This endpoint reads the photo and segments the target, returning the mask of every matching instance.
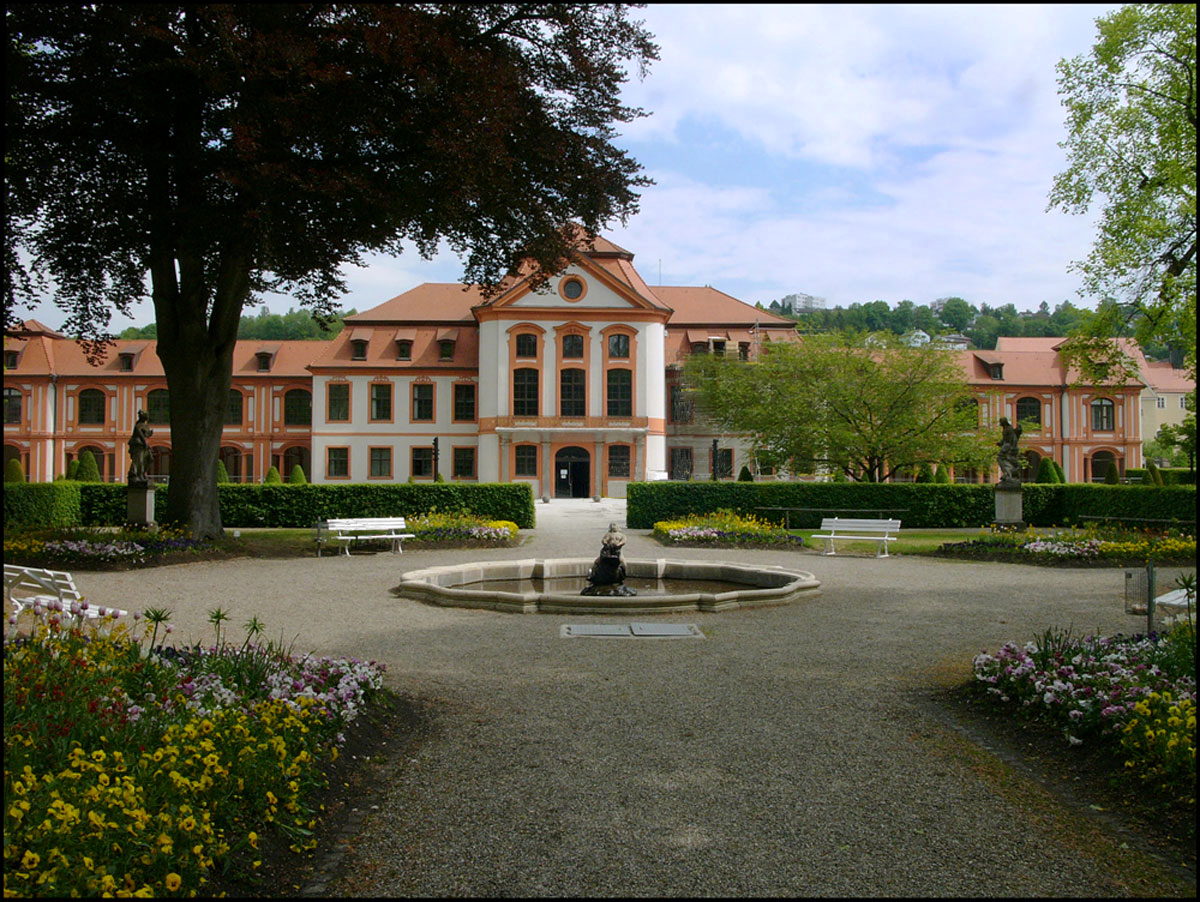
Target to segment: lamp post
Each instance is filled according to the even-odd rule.
[[[718,439],[714,438],[712,442],[712,481],[718,481]]]
[[[433,437],[433,478],[436,482],[439,474],[439,442],[437,437]]]

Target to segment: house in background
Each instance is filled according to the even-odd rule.
[[[622,496],[632,480],[733,478],[744,464],[759,478],[774,476],[758,467],[745,438],[713,431],[696,413],[680,381],[680,367],[690,354],[707,353],[753,359],[771,342],[799,340],[792,321],[756,308],[711,287],[648,286],[633,266],[633,253],[599,237],[591,247],[580,246],[565,269],[536,291],[528,279],[514,276],[490,299],[470,285],[425,283],[346,320],[346,328],[332,341],[238,341],[220,458],[234,481],[260,481],[273,464],[285,478],[298,463],[315,483],[451,480],[529,482],[537,498]],[[117,341],[102,364],[91,366],[73,341],[31,319],[4,339],[4,459],[17,457],[31,481],[50,481],[85,450],[92,450],[107,481],[123,481],[129,465],[126,444],[139,408],[149,411],[154,476],[170,477],[169,395],[153,341]],[[1164,423],[1183,419],[1182,397],[1195,386],[1181,371],[1146,361],[1134,344],[1127,344],[1142,377],[1127,385],[1073,386],[1077,377],[1060,358],[1060,338],[1000,338],[994,352],[946,348],[958,357],[980,406],[981,424],[998,430],[1000,416],[1024,425],[1021,447],[1029,459],[1028,479],[1046,455],[1060,462],[1069,481],[1101,481],[1109,469],[1142,466],[1141,444]],[[955,473],[957,481],[994,482],[992,471]]]

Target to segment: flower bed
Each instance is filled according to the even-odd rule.
[[[997,531],[968,541],[942,544],[935,553],[941,556],[1059,565],[1065,563],[1081,565],[1143,565],[1150,557],[1163,564],[1195,562],[1196,542],[1194,536],[1128,531],[1102,533],[1096,530],[1042,530],[1030,529],[1023,531]]]
[[[804,541],[802,536],[792,534],[772,524],[749,515],[740,515],[728,510],[720,510],[714,513],[690,515],[679,520],[655,522],[652,535],[664,544],[709,547],[780,547],[803,547]]]
[[[995,654],[983,653],[973,658],[974,685],[997,704],[1016,713],[1060,729],[1066,741],[1072,745],[1096,742],[1121,760],[1127,772],[1154,790],[1166,789],[1173,800],[1194,803],[1195,787],[1196,711],[1195,629],[1191,621],[1178,625],[1166,636],[1075,637],[1049,630],[1039,641],[1020,645],[1009,641]]]
[[[201,895],[209,877],[236,857],[253,870],[261,832],[283,837],[295,853],[311,847],[316,814],[309,800],[324,785],[323,766],[336,758],[347,727],[381,687],[383,667],[372,662],[302,656],[258,639],[264,626],[252,618],[241,644],[229,644],[222,635],[223,611],[209,612],[218,636],[213,646],[176,648],[154,644],[169,633],[169,612],[151,609],[128,625],[82,625],[55,607],[36,610],[39,622],[32,636],[4,642],[4,895]]]

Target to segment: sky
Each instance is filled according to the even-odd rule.
[[[943,296],[1034,311],[1042,301],[1092,307],[1069,264],[1088,255],[1097,215],[1046,210],[1053,177],[1066,167],[1064,109],[1057,91],[1055,63],[1090,51],[1096,37],[1095,20],[1119,5],[788,5],[652,4],[632,12],[655,37],[661,53],[644,80],[632,74],[622,100],[652,115],[621,126],[617,143],[640,163],[654,184],[641,190],[640,212],[623,225],[615,221],[601,234],[635,254],[634,265],[649,285],[709,285],[753,305],[800,292],[824,298],[828,307],[873,301],[929,303]],[[399,257],[371,256],[364,267],[348,268],[344,309],[367,310],[423,282],[454,282],[462,277],[462,262],[447,249],[428,262],[411,249]],[[134,318],[114,317],[112,331],[154,320],[149,300],[134,307]],[[44,303],[32,315],[55,328],[64,314]],[[277,314],[299,305],[292,297],[267,296],[266,307]]]

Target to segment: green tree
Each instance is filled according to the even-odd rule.
[[[19,458],[12,456],[5,465],[4,474],[4,483],[17,482],[24,483],[26,480],[23,468]]]
[[[945,326],[958,333],[964,333],[976,315],[976,310],[961,297],[950,297],[945,300],[942,308],[938,315],[941,321]]]
[[[75,458],[68,462],[65,475],[66,479],[74,481],[78,479],[78,474],[80,466],[80,462],[78,458]]]
[[[231,481],[226,467],[223,461],[218,458],[216,465],[216,469],[217,473],[216,478],[218,485],[225,484],[229,484]]]
[[[282,478],[277,468],[273,465],[268,468],[268,469],[264,475],[263,484],[277,485],[282,484]]]
[[[1105,472],[1104,483],[1111,485],[1120,485],[1120,480],[1119,471],[1115,462],[1110,462],[1107,467]]]
[[[492,295],[509,272],[527,273],[536,288],[561,269],[575,247],[614,219],[624,222],[637,210],[641,166],[615,144],[616,127],[645,114],[620,102],[627,69],[643,76],[659,49],[623,4],[26,4],[6,6],[8,44],[5,149],[5,325],[18,322],[17,306],[37,302],[37,275],[52,279],[56,302],[68,312],[63,329],[79,334],[93,358],[102,353],[113,308],[125,314],[150,291],[157,327],[157,347],[176,414],[171,419],[172,470],[165,519],[188,525],[198,539],[222,533],[215,476],[237,328],[245,305],[265,292],[288,293],[319,317],[330,316],[345,288],[343,272],[372,252],[399,254],[407,241],[429,258],[443,242],[464,259],[464,278]]]
[[[79,456],[79,467],[75,479],[82,482],[100,482],[102,480],[98,465],[94,455],[90,450],[83,450]]]
[[[926,484],[934,482],[933,468],[928,461],[923,461],[920,465],[914,480],[917,483],[921,483]]]
[[[1067,169],[1055,177],[1048,208],[1083,214],[1097,201],[1102,203],[1095,242],[1087,258],[1072,265],[1083,276],[1083,294],[1111,303],[1086,320],[1071,346],[1071,354],[1087,372],[1104,374],[1117,363],[1111,348],[1092,340],[1117,335],[1125,324],[1135,322],[1137,339],[1146,346],[1158,339],[1182,349],[1188,368],[1195,374],[1196,274],[1196,4],[1137,4],[1126,6],[1096,20],[1098,35],[1091,53],[1060,61],[1057,67],[1059,92],[1068,111]]]
[[[935,472],[933,482],[939,484],[950,484],[952,481],[950,475],[949,468],[945,463],[940,463]]]
[[[698,391],[698,413],[725,431],[749,435],[758,459],[769,465],[789,464],[793,469],[831,469],[859,481],[882,482],[899,471],[933,458],[978,467],[994,457],[994,442],[977,428],[977,407],[956,356],[933,346],[907,347],[896,341],[885,347],[844,344],[833,336],[807,336],[800,342],[773,343],[753,362],[712,355],[693,355],[684,366],[685,379]]]
[[[307,480],[303,469],[301,465],[297,463],[293,467],[289,476],[289,484],[300,485],[307,484]]]

